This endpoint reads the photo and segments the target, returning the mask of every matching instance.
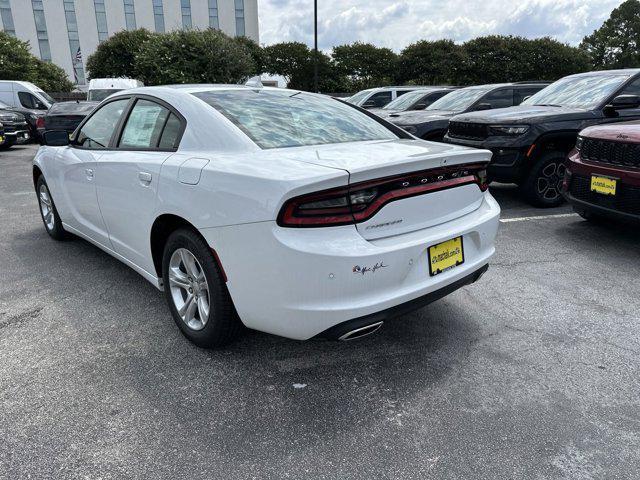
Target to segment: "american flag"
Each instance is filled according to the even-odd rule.
[[[78,47],[76,54],[74,58],[74,62],[77,63],[82,63],[82,56],[81,49],[82,48]]]

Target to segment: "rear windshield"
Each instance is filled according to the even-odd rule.
[[[201,91],[193,94],[220,112],[238,127],[259,146],[264,149],[375,140],[394,139],[398,138],[393,132],[362,112],[339,101],[331,98],[300,92],[270,90]]]
[[[49,111],[50,114],[71,114],[86,115],[92,111],[97,104],[91,103],[62,102],[60,102],[53,105]]]
[[[94,101],[102,101],[110,95],[117,92],[121,91],[123,89],[93,89],[89,90],[87,100]]]

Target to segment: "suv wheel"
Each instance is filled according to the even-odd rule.
[[[221,347],[233,341],[241,332],[242,324],[238,317],[216,261],[209,247],[199,234],[191,230],[181,229],[171,234],[164,248],[163,263],[164,293],[174,320],[184,335],[198,346],[206,348]]]
[[[557,207],[565,201],[562,195],[562,185],[566,169],[565,164],[565,156],[563,152],[550,152],[542,157],[535,163],[528,176],[524,181],[521,186],[523,194],[528,203],[537,207],[546,208]]]

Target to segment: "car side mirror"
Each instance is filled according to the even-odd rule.
[[[491,104],[487,103],[481,103],[477,105],[476,105],[474,109],[476,111],[481,111],[488,110],[492,109],[492,108]]]
[[[70,142],[69,135],[66,131],[58,130],[53,130],[49,131],[46,131],[43,136],[43,144],[49,146],[67,146]]]
[[[605,114],[611,115],[616,113],[619,110],[639,108],[640,106],[640,96],[636,95],[619,95],[614,98],[609,104],[604,107]]]

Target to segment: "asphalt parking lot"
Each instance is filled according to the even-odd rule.
[[[511,186],[492,188],[504,211],[493,265],[481,281],[421,310],[386,324],[380,333],[352,343],[319,341],[297,342],[254,332],[223,351],[205,351],[193,346],[180,333],[167,311],[163,296],[135,272],[79,238],[61,243],[49,239],[41,223],[31,179],[31,159],[36,147],[17,147],[0,154],[0,478],[177,478],[246,478],[631,479],[640,476],[640,239],[635,229],[613,225],[590,225],[565,207],[542,211],[524,206]]]

